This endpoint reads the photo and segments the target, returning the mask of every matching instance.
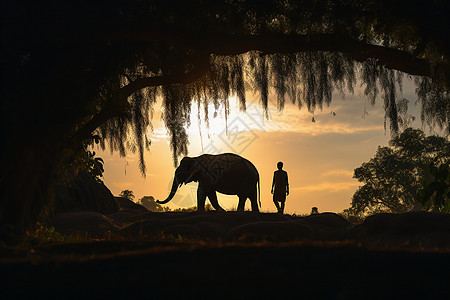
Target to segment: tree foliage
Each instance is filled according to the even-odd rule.
[[[60,165],[57,171],[57,184],[69,186],[77,175],[82,172],[85,172],[91,176],[99,183],[103,183],[104,163],[103,159],[100,157],[96,157],[95,151],[80,149],[79,151],[64,163]]]
[[[156,212],[160,212],[167,211],[166,209],[156,202],[153,196],[145,196],[140,199],[139,199],[137,203],[143,206],[149,210],[149,211]]]
[[[419,201],[426,209],[443,212],[450,213],[450,169],[449,164],[442,164],[438,167],[432,163],[424,170],[425,172],[422,188],[418,192]]]
[[[356,214],[371,213],[375,211],[403,212],[414,207],[419,208],[422,202],[421,192],[429,165],[443,166],[449,163],[450,143],[446,138],[435,136],[427,136],[419,129],[408,128],[397,137],[393,138],[389,143],[389,147],[378,147],[375,156],[354,170],[354,177],[365,185],[360,186],[353,196],[351,209]]]
[[[130,190],[126,190],[128,189],[121,191],[122,192],[118,195],[121,197],[126,198],[132,201],[135,197],[134,192]]]

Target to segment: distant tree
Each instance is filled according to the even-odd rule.
[[[365,184],[357,189],[352,198],[351,212],[358,214],[371,213],[383,211],[400,212],[414,208],[420,208],[422,202],[418,192],[422,188],[424,180],[425,172],[429,164],[437,166],[448,164],[449,160],[450,144],[446,138],[435,136],[425,136],[422,130],[416,129],[408,128],[397,137],[393,138],[389,143],[389,147],[378,147],[375,156],[354,170],[354,177]]]
[[[345,209],[341,212],[338,214],[340,215],[346,219],[348,221],[353,224],[359,224],[363,222],[365,216],[361,215],[363,214],[358,213],[353,209],[351,207],[346,209]]]
[[[145,207],[149,210],[153,212],[161,212],[165,211],[163,207],[159,204],[155,202],[155,200],[153,196],[145,196],[140,199],[139,199],[137,203]]]
[[[126,198],[132,201],[135,197],[134,193],[132,192],[134,191],[128,190],[124,190],[118,195],[121,197]]]

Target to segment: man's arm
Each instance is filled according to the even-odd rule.
[[[275,172],[274,172],[272,185],[271,189],[271,193],[272,195],[274,191],[275,179]]]
[[[286,176],[286,194],[289,195],[289,189],[288,176],[287,172],[285,172]]]

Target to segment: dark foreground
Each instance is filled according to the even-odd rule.
[[[362,299],[367,298],[394,299],[443,299],[449,296],[450,253],[433,253],[398,251],[371,251],[349,245],[336,245],[237,246],[214,248],[181,246],[132,243],[128,242],[116,243],[104,242],[92,244],[79,244],[74,255],[62,247],[48,248],[38,260],[2,263],[1,270],[2,299],[13,298],[71,298],[75,299],[98,298],[181,298],[244,299],[273,297],[278,300],[283,297],[296,298]],[[104,253],[91,256],[90,251]],[[108,248],[118,250],[106,254]],[[121,246],[125,251],[120,251]]]
[[[162,299],[166,298],[211,299],[269,299],[298,298],[317,299],[448,299],[450,295],[450,262],[448,217],[425,214],[411,215],[386,215],[368,220],[362,225],[350,227],[333,215],[324,215],[311,218],[294,218],[281,222],[276,216],[226,215],[169,215],[143,216],[146,221],[141,218],[121,228],[118,232],[133,234],[129,239],[37,246],[30,249],[7,248],[1,249],[0,268],[1,299],[27,298],[86,299],[125,298]],[[185,224],[179,228],[186,228],[188,222],[194,228],[202,228],[206,218],[223,218],[227,223],[238,222],[232,229],[227,229],[229,240],[210,240],[196,236],[199,231],[184,232],[185,237],[178,240],[161,240],[139,239],[134,236],[137,224],[141,233],[154,218],[167,218],[174,234],[173,217]],[[278,229],[271,232],[266,231],[272,221]],[[247,219],[260,218],[250,224],[240,224]],[[287,235],[281,235],[283,231],[292,235],[290,242]],[[221,232],[218,228],[214,234]]]

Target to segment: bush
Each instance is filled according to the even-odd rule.
[[[30,241],[33,243],[46,243],[63,242],[65,237],[54,229],[56,228],[52,226],[48,227],[45,223],[37,222],[36,225],[35,229],[26,233],[26,240]]]

